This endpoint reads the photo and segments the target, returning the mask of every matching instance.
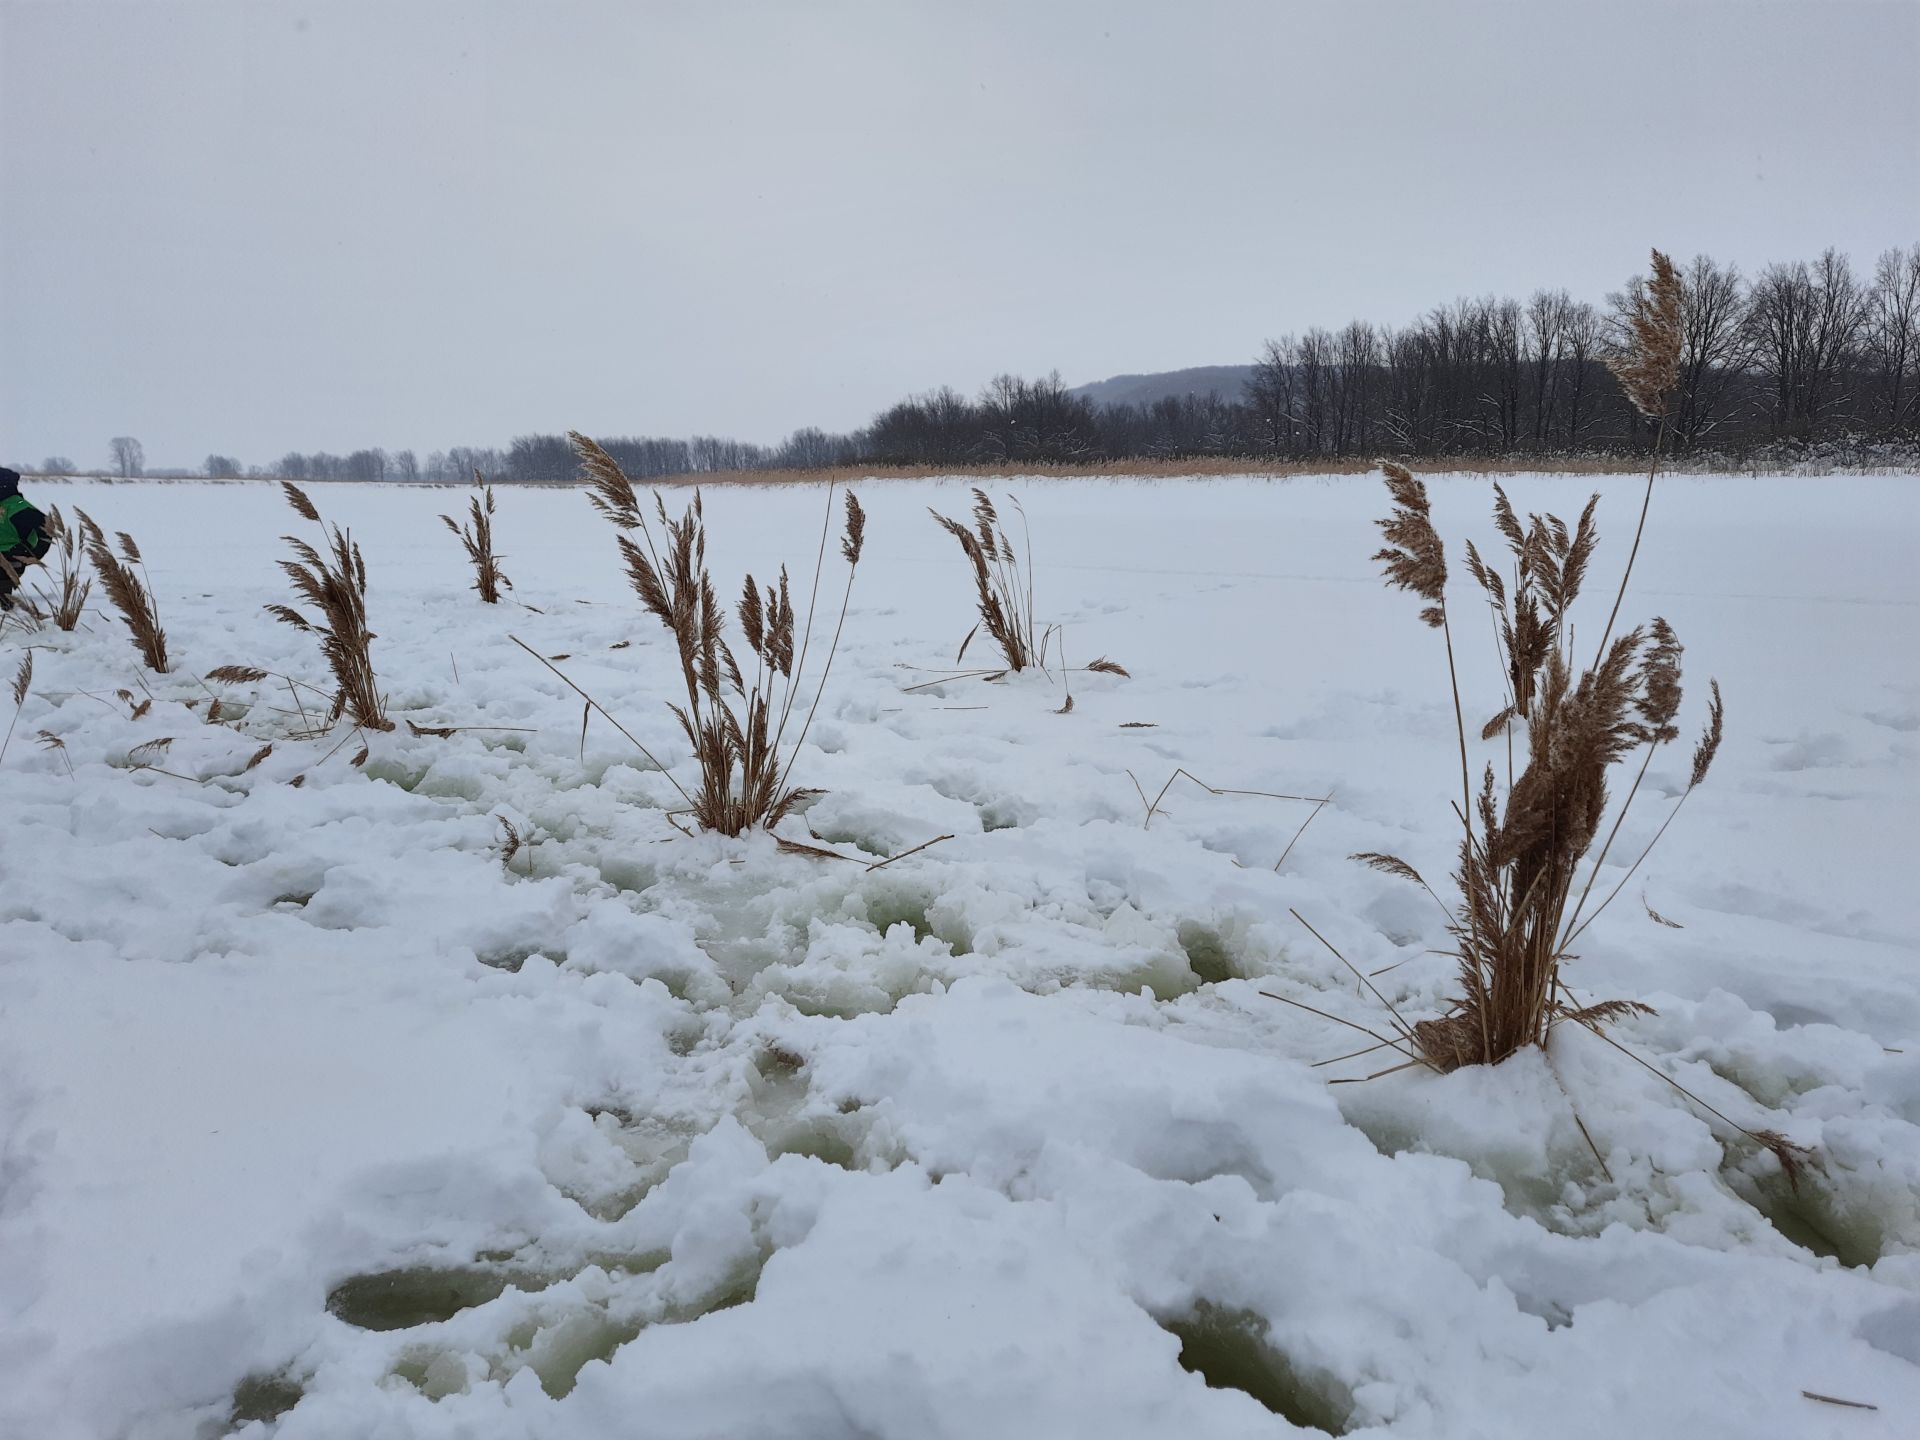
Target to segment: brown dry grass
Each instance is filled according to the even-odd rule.
[[[1573,941],[1615,897],[1641,859],[1583,921],[1586,903],[1656,750],[1678,739],[1682,645],[1662,618],[1615,638],[1586,670],[1575,669],[1569,617],[1599,539],[1592,501],[1572,529],[1552,515],[1529,515],[1524,525],[1497,487],[1495,518],[1512,554],[1509,581],[1468,546],[1467,565],[1490,606],[1507,679],[1505,703],[1481,731],[1482,739],[1508,733],[1509,781],[1503,806],[1490,763],[1474,793],[1455,669],[1449,654],[1462,763],[1463,837],[1454,877],[1461,901],[1448,910],[1462,992],[1456,1014],[1411,1026],[1411,1038],[1423,1060],[1439,1070],[1500,1062],[1526,1046],[1543,1042],[1551,1025],[1565,1019],[1596,1027],[1635,1008],[1629,1001],[1574,1007],[1559,974]],[[1381,552],[1390,584],[1413,590],[1427,601],[1422,618],[1449,634],[1444,547],[1428,516],[1424,485],[1398,466],[1387,467],[1395,511],[1382,525],[1394,547]],[[1642,764],[1604,842],[1588,862],[1609,806],[1608,774],[1638,750]],[[1722,705],[1714,684],[1706,732],[1697,748],[1686,795],[1705,779],[1722,734]],[[1395,856],[1364,854],[1360,861],[1431,889],[1413,867]],[[1510,742],[1518,720],[1524,720],[1525,764],[1515,777]]]
[[[317,621],[288,606],[275,604],[264,607],[282,622],[316,635],[336,683],[328,723],[346,715],[364,729],[391,731],[395,723],[386,716],[369,649],[375,637],[368,627],[366,609],[367,573],[359,548],[339,525],[327,525],[306,493],[290,482],[281,482],[288,505],[304,518],[322,527],[328,549],[325,555],[297,536],[283,536],[296,558],[279,562],[297,595],[318,610]]]
[[[1678,739],[1682,645],[1663,618],[1613,639],[1584,671],[1573,670],[1569,614],[1597,540],[1592,502],[1571,532],[1556,516],[1529,516],[1524,527],[1498,490],[1495,517],[1514,557],[1510,586],[1469,547],[1468,565],[1491,607],[1508,683],[1506,703],[1482,730],[1483,738],[1509,734],[1509,781],[1503,807],[1491,763],[1473,799],[1456,680],[1449,651],[1467,802],[1455,881],[1461,899],[1448,907],[1413,867],[1397,856],[1368,852],[1351,858],[1421,886],[1446,912],[1462,994],[1446,1015],[1408,1025],[1376,989],[1392,1016],[1396,1034],[1374,1038],[1416,1063],[1443,1072],[1474,1064],[1497,1064],[1528,1046],[1543,1045],[1555,1024],[1580,1024],[1661,1077],[1718,1120],[1774,1153],[1792,1184],[1810,1152],[1774,1131],[1747,1129],[1604,1034],[1609,1023],[1650,1008],[1630,999],[1578,1004],[1560,975],[1577,939],[1619,895],[1711,767],[1723,736],[1723,706],[1717,683],[1712,683],[1706,725],[1694,751],[1686,787],[1619,881],[1589,913],[1587,903],[1657,750]],[[1388,467],[1395,512],[1382,523],[1395,547],[1383,552],[1389,583],[1416,591],[1428,604],[1422,618],[1447,632],[1444,549],[1428,518],[1424,485],[1398,467]],[[1638,749],[1642,763],[1596,854],[1592,851],[1609,807],[1607,776]],[[1512,777],[1511,728],[1525,719],[1525,768]]]
[[[101,581],[103,589],[127,625],[133,643],[147,667],[162,675],[170,670],[166,638],[150,588],[144,578],[144,561],[138,546],[125,531],[116,534],[120,553],[116,556],[100,527],[82,510],[74,510],[80,522],[87,556]]]
[[[1492,764],[1487,765],[1475,797],[1447,603],[1445,545],[1433,527],[1424,484],[1397,463],[1383,465],[1394,509],[1380,524],[1389,545],[1378,553],[1388,583],[1424,599],[1422,619],[1445,634],[1461,764],[1463,838],[1454,878],[1461,898],[1448,912],[1463,993],[1454,1013],[1407,1028],[1408,1047],[1437,1070],[1500,1062],[1527,1046],[1543,1043],[1552,1024],[1568,1019],[1595,1029],[1642,1006],[1621,1000],[1576,1007],[1559,974],[1572,944],[1622,889],[1690,793],[1705,779],[1722,737],[1723,709],[1717,682],[1686,790],[1625,876],[1583,922],[1584,909],[1655,753],[1678,738],[1682,645],[1664,618],[1613,637],[1646,522],[1681,351],[1682,283],[1668,258],[1655,249],[1649,278],[1633,282],[1627,340],[1607,361],[1634,406],[1661,424],[1631,551],[1596,654],[1584,671],[1574,668],[1570,615],[1598,543],[1595,494],[1571,530],[1556,515],[1529,515],[1524,526],[1497,483],[1493,516],[1512,558],[1507,580],[1468,543],[1465,563],[1488,603],[1506,678],[1505,704],[1480,730],[1482,740],[1508,736],[1508,789],[1501,806]],[[1642,764],[1574,899],[1574,890],[1609,808],[1608,774],[1638,749]],[[1355,859],[1433,890],[1415,870],[1398,857],[1366,852]],[[1515,778],[1513,729],[1524,720],[1525,762]]]
[[[475,570],[474,588],[483,603],[498,604],[502,588],[511,589],[512,583],[500,568],[500,557],[494,549],[492,523],[495,510],[494,488],[475,469],[474,482],[481,494],[471,498],[469,516],[464,526],[445,513],[439,517],[450,531],[460,539]]]
[[[81,562],[79,534],[67,521],[57,506],[51,506],[46,513],[46,531],[50,546],[41,561],[55,576],[54,593],[43,595],[48,621],[60,630],[70,632],[79,626],[93,581],[84,572]]]
[[[955,663],[959,663],[982,626],[999,650],[1007,670],[1020,671],[1032,666],[1044,668],[1050,630],[1040,630],[1034,614],[1034,580],[1030,534],[1026,534],[1025,553],[1013,545],[989,495],[975,487],[971,525],[930,510],[937,523],[957,540],[972,569],[980,618],[958,648]],[[1014,499],[1015,508],[1021,512],[1022,528],[1026,532],[1024,511]]]
[[[839,642],[864,541],[865,515],[856,496],[847,493],[841,551],[848,568],[840,611],[812,697],[790,748],[785,744],[788,727],[803,694],[821,572],[832,518],[831,488],[804,628],[798,628],[786,569],[774,587],[746,577],[737,612],[742,636],[753,661],[752,679],[745,676],[725,636],[726,621],[707,567],[704,511],[698,490],[680,518],[670,516],[656,491],[653,510],[661,532],[658,543],[636,492],[617,462],[592,440],[575,432],[571,437],[587,478],[590,503],[619,530],[617,541],[632,586],[644,606],[674,636],[687,703],[670,705],[700,764],[700,784],[692,795],[675,783],[701,826],[734,837],[755,826],[773,828],[809,792],[789,785],[791,769],[819,705]]]

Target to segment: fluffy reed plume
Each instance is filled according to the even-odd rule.
[[[369,652],[375,635],[368,629],[366,611],[367,575],[360,549],[338,525],[326,526],[309,497],[291,482],[280,482],[289,505],[303,517],[323,526],[328,553],[324,555],[296,536],[282,536],[297,558],[278,562],[297,595],[319,611],[317,623],[289,606],[274,604],[263,607],[282,622],[316,635],[337,684],[328,723],[347,715],[360,727],[384,732],[395,727],[386,715]]]
[[[1656,421],[1656,433],[1641,512],[1615,601],[1602,635],[1597,654],[1604,655],[1625,594],[1643,534],[1666,435],[1671,397],[1679,378],[1683,346],[1683,282],[1668,256],[1656,249],[1651,252],[1650,275],[1630,282],[1627,331],[1623,342],[1605,360],[1630,401],[1643,416]]]
[[[617,541],[631,584],[644,605],[675,638],[687,703],[670,705],[693,749],[701,770],[699,788],[686,797],[697,821],[706,828],[734,837],[755,826],[773,827],[809,792],[789,786],[790,772],[819,705],[840,639],[865,536],[865,514],[856,496],[846,494],[841,554],[848,567],[840,612],[810,703],[789,748],[786,735],[804,685],[820,576],[832,514],[832,487],[804,628],[799,628],[784,566],[777,587],[746,578],[737,611],[741,634],[754,662],[749,682],[725,637],[726,619],[707,568],[704,511],[699,491],[679,519],[669,516],[658,493],[653,496],[659,543],[628,478],[599,445],[576,431],[571,438],[589,483],[590,503],[620,530]]]
[[[1509,583],[1469,545],[1466,564],[1492,611],[1507,687],[1506,703],[1480,733],[1485,740],[1525,719],[1526,760],[1500,796],[1492,764],[1485,767],[1475,795],[1450,645],[1449,661],[1466,792],[1456,882],[1460,901],[1447,909],[1462,993],[1454,1013],[1410,1026],[1406,1038],[1425,1063],[1444,1072],[1469,1064],[1497,1064],[1526,1046],[1543,1042],[1552,1023],[1568,1019],[1595,1029],[1639,1007],[1624,1001],[1576,1008],[1559,976],[1572,942],[1626,884],[1625,878],[1583,922],[1584,906],[1656,751],[1678,739],[1682,646],[1663,618],[1615,638],[1587,670],[1573,668],[1570,616],[1597,545],[1596,496],[1571,530],[1554,515],[1529,515],[1524,525],[1496,486],[1495,521],[1513,556]],[[1395,512],[1382,524],[1392,545],[1379,553],[1388,583],[1421,595],[1425,622],[1447,629],[1444,546],[1431,524],[1424,484],[1400,467],[1388,466],[1387,481]],[[1608,774],[1637,750],[1643,753],[1638,773],[1597,853],[1592,853],[1609,807]],[[1705,780],[1720,741],[1723,707],[1715,684],[1706,732],[1698,748],[1687,792]],[[1415,869],[1397,856],[1368,853],[1353,857],[1372,867],[1430,888]]]
[[[1030,537],[1023,556],[1012,544],[993,503],[984,491],[975,487],[972,526],[931,510],[934,519],[958,541],[973,571],[980,618],[961,645],[956,660],[957,664],[983,626],[999,649],[1007,670],[1018,671],[1034,666],[1045,668],[1047,635],[1038,628],[1034,612],[1034,580]]]
[[[1671,397],[1679,378],[1683,339],[1683,281],[1669,257],[1656,249],[1651,252],[1650,276],[1631,281],[1628,292],[1627,334],[1624,342],[1605,362],[1636,409],[1648,418],[1664,419],[1668,413]]]
[[[464,525],[456,522],[453,517],[443,514],[439,517],[450,531],[461,541],[475,570],[476,579],[473,586],[483,603],[497,604],[502,588],[512,589],[511,582],[499,567],[500,556],[494,551],[492,518],[495,512],[495,497],[493,488],[475,468],[474,481],[481,494],[471,498],[469,517]]]
[[[117,557],[99,526],[86,513],[76,508],[88,557],[106,593],[130,631],[133,644],[149,668],[162,675],[170,670],[166,639],[150,587],[134,567],[144,572],[143,558],[136,543],[123,531],[115,535],[121,552]]]

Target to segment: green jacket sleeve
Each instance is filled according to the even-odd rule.
[[[0,554],[6,554],[17,548],[20,543],[20,537],[9,515],[0,510]]]

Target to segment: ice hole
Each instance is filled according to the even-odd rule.
[[[1202,983],[1217,983],[1244,977],[1235,957],[1218,931],[1200,922],[1190,920],[1179,922],[1176,932],[1178,941],[1193,972]]]
[[[352,1277],[334,1288],[327,1297],[327,1309],[341,1320],[360,1329],[380,1331],[404,1329],[445,1320],[462,1311],[495,1299],[510,1285],[529,1292],[543,1289],[550,1281],[545,1277],[497,1267],[475,1265],[446,1267],[412,1267]]]
[[[265,1423],[275,1421],[295,1406],[304,1395],[303,1386],[285,1374],[261,1375],[255,1374],[244,1378],[234,1391],[229,1420],[230,1426],[235,1429],[254,1422]]]
[[[1796,1187],[1789,1184],[1783,1172],[1757,1178],[1738,1171],[1727,1176],[1731,1187],[1758,1210],[1778,1232],[1795,1245],[1850,1268],[1869,1268],[1882,1257],[1886,1236],[1869,1214],[1843,1212],[1832,1193],[1812,1177],[1802,1174]]]
[[[1210,1388],[1239,1390],[1296,1426],[1332,1435],[1345,1433],[1353,1405],[1345,1387],[1330,1378],[1305,1374],[1268,1341],[1269,1325],[1255,1312],[1221,1308],[1202,1300],[1186,1317],[1161,1323],[1181,1344],[1179,1362],[1188,1372],[1199,1375]]]

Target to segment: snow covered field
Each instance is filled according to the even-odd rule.
[[[785,827],[868,863],[814,859],[672,828],[669,784],[597,718],[581,743],[579,699],[506,637],[551,656],[669,765],[683,766],[670,641],[624,588],[610,532],[578,492],[500,491],[500,540],[517,603],[483,607],[438,512],[465,506],[463,492],[315,486],[315,500],[365,547],[378,669],[396,713],[424,726],[525,727],[433,735],[301,743],[282,687],[216,686],[237,729],[207,724],[206,670],[247,663],[325,683],[314,641],[261,613],[285,595],[277,536],[301,525],[268,485],[42,485],[29,493],[132,533],[146,553],[176,662],[140,719],[113,692],[142,686],[119,621],[36,636],[36,677],[0,778],[0,1436],[173,1437],[1258,1437],[1322,1430],[1399,1436],[1908,1437],[1920,1400],[1920,478],[1663,479],[1625,614],[1669,617],[1685,643],[1689,744],[1711,674],[1727,693],[1727,741],[1713,773],[1570,968],[1581,996],[1649,1002],[1614,1038],[1744,1126],[1776,1129],[1817,1152],[1796,1193],[1771,1156],[1585,1031],[1498,1068],[1327,1084],[1385,1067],[1378,1054],[1313,1069],[1365,1041],[1262,990],[1378,1027],[1382,1008],[1288,912],[1301,913],[1412,1018],[1439,1013],[1452,987],[1440,914],[1420,891],[1345,858],[1391,850],[1436,880],[1451,870],[1458,769],[1443,650],[1369,560],[1386,497],[1378,479],[1027,484],[1042,618],[1063,622],[1070,661],[1111,655],[1133,676],[1076,675],[1069,714],[1056,679],[907,689],[948,663],[974,618],[962,557],[925,510],[965,511],[964,483],[869,483],[867,551],[826,701],[793,778],[830,792]],[[812,567],[824,496],[800,487],[708,492],[716,582]],[[1601,480],[1603,540],[1583,623],[1603,622],[1640,498],[1630,478]],[[1441,532],[1492,548],[1488,481],[1434,481]],[[1684,783],[1687,744],[1662,752],[1622,850],[1630,858]],[[1470,725],[1499,708],[1492,639],[1462,634]],[[1175,785],[1149,827],[1143,802],[1180,766],[1218,787],[1335,798],[1300,835],[1312,805]],[[1577,514],[1592,478],[1519,477],[1515,504]],[[503,867],[500,816],[534,841]],[[174,743],[144,771],[128,752],[162,736]],[[956,837],[879,870],[866,866],[945,833]]]

